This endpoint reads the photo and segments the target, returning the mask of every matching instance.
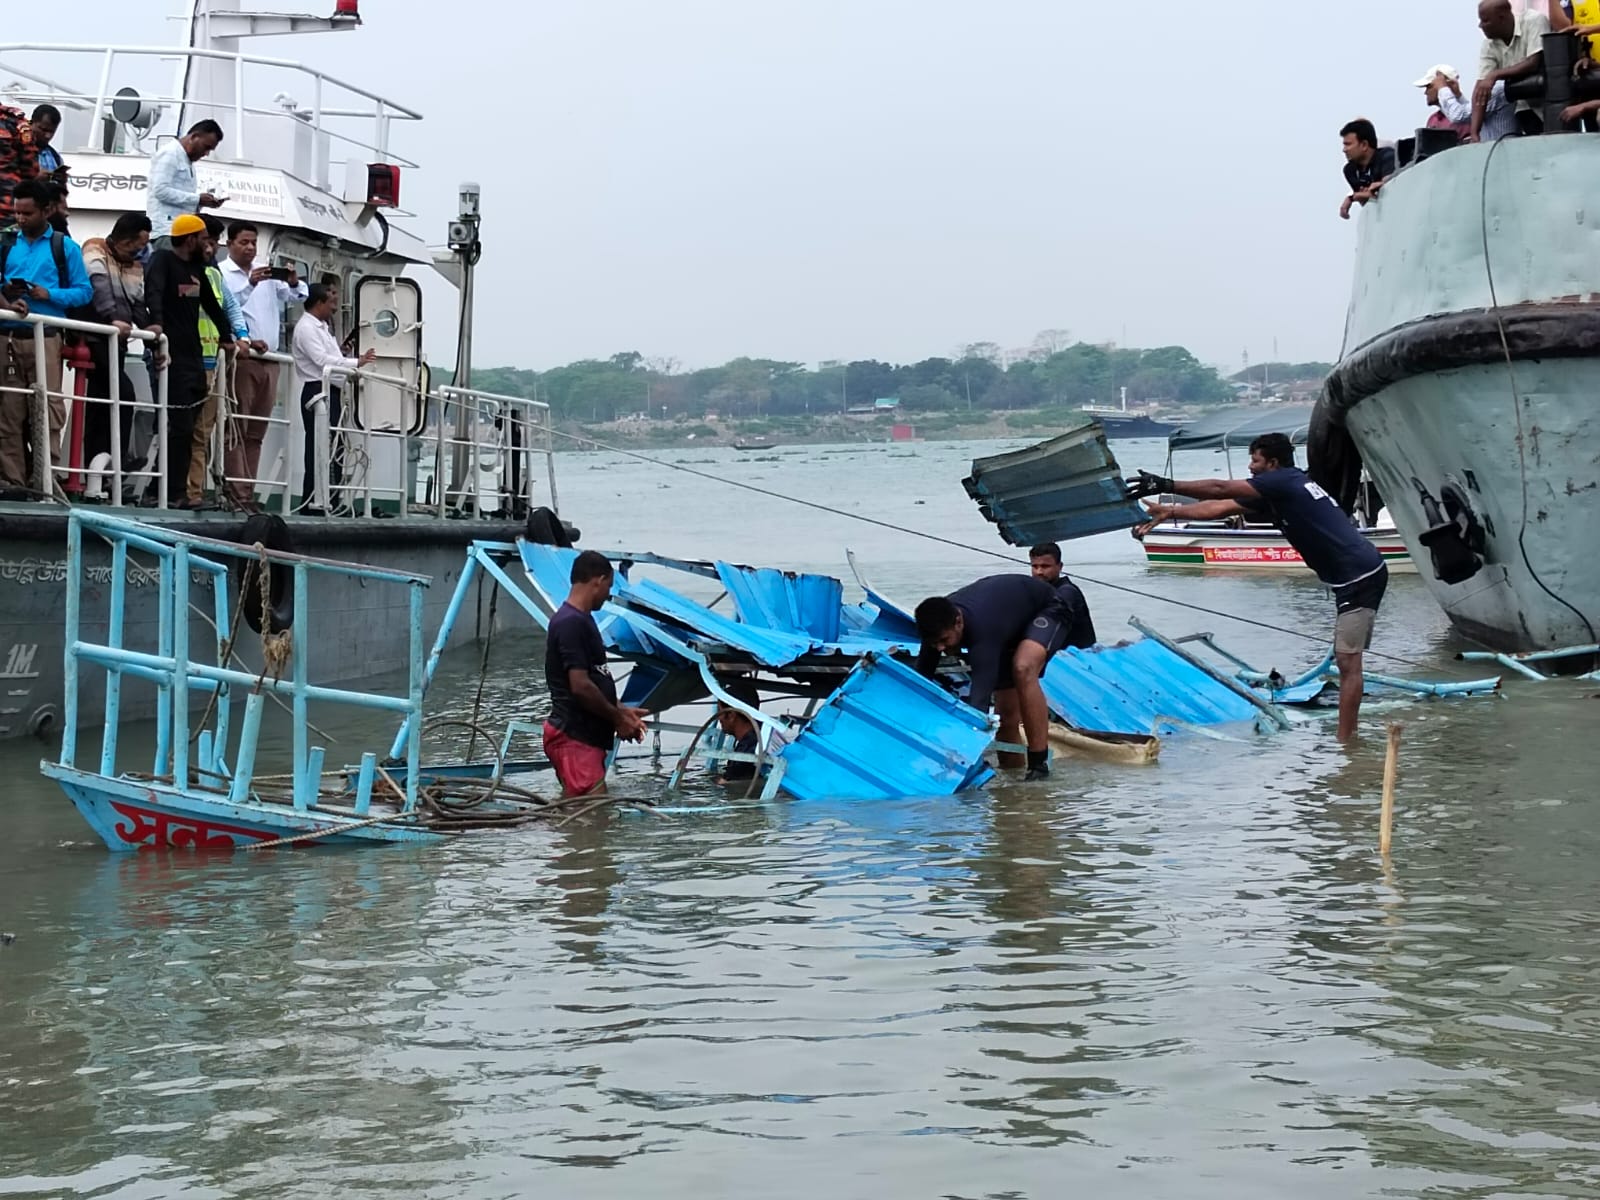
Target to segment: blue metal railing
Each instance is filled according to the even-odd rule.
[[[288,700],[293,722],[293,805],[302,811],[316,804],[325,748],[310,743],[309,705],[314,700],[403,715],[406,737],[397,741],[396,754],[404,750],[407,766],[403,811],[415,811],[425,680],[422,592],[430,578],[410,573],[280,552],[169,531],[92,509],[74,508],[69,515],[65,653],[65,726],[58,763],[76,770],[81,668],[86,664],[106,670],[106,705],[99,774],[116,777],[123,676],[154,682],[158,692],[154,776],[170,776],[179,788],[188,789],[191,778],[240,802],[250,797],[262,711],[268,693]],[[355,691],[310,682],[308,648],[312,643],[311,579],[318,574],[408,587],[409,643],[407,688],[403,697]],[[291,568],[293,588],[292,667],[289,680],[229,667],[228,632],[233,621],[226,559],[260,564]],[[130,551],[154,556],[159,570],[158,621],[154,653],[126,644],[126,578]],[[111,545],[112,571],[104,642],[84,639],[84,552],[87,533]],[[215,663],[196,661],[191,633],[191,577],[197,572],[211,588]],[[190,702],[194,691],[215,693],[210,726],[192,735]],[[249,690],[230,767],[229,749],[235,688]],[[367,809],[376,772],[364,760],[357,808]]]

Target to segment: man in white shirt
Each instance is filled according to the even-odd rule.
[[[200,190],[194,164],[214,152],[223,139],[223,131],[215,120],[206,119],[197,123],[183,136],[163,147],[152,157],[148,185],[147,214],[159,235],[152,243],[152,249],[167,248],[171,238],[165,233],[179,215],[198,213],[201,209],[221,206],[226,198]]]
[[[275,353],[281,346],[281,329],[285,311],[291,303],[304,303],[309,292],[293,268],[255,266],[258,243],[258,228],[250,222],[238,221],[228,228],[228,253],[220,268],[225,286],[243,310],[251,341]],[[254,481],[258,476],[262,444],[278,395],[279,364],[253,357],[239,359],[235,374],[238,438],[227,450],[225,473],[235,500],[244,510],[256,510]]]
[[[1550,22],[1545,14],[1531,7],[1520,14],[1513,11],[1510,0],[1482,0],[1478,8],[1479,26],[1485,37],[1480,53],[1479,77],[1473,95],[1470,141],[1479,141],[1493,89],[1497,83],[1508,84],[1536,73],[1543,68],[1543,35],[1550,32]],[[1524,132],[1540,132],[1537,114],[1527,101],[1518,101],[1515,106],[1518,121]]]
[[[338,304],[338,291],[324,284],[313,284],[309,288],[303,314],[295,326],[292,342],[292,354],[303,422],[304,472],[301,514],[317,516],[328,515],[315,501],[316,424],[313,405],[322,392],[324,371],[331,366],[353,371],[372,362],[377,353],[370,349],[358,358],[346,357],[328,323]],[[340,442],[337,428],[343,418],[340,389],[330,385],[328,395],[328,420],[333,433],[329,469],[329,503],[342,480],[342,457],[338,449]]]

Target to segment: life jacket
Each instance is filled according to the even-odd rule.
[[[221,338],[217,327],[202,306],[199,317],[199,330],[204,367],[208,372],[216,367]],[[207,266],[204,274],[210,283],[218,304],[226,310],[223,294],[224,283],[219,269],[213,266]]]
[[[21,182],[35,178],[39,174],[38,153],[33,137],[30,121],[24,111],[0,104],[0,222],[11,223],[14,211],[13,192]]]

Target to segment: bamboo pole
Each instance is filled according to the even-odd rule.
[[[1384,769],[1380,825],[1379,855],[1387,860],[1391,850],[1394,795],[1397,775],[1399,750],[1403,725],[1399,723],[1391,723],[1388,728],[1387,746]]]

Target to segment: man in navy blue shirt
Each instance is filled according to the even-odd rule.
[[[1040,579],[1016,575],[986,576],[948,595],[926,598],[914,611],[921,647],[916,669],[932,678],[943,654],[960,652],[969,666],[970,686],[967,703],[985,713],[993,700],[1001,718],[1001,740],[1016,741],[1018,717],[1027,737],[1027,780],[1047,779],[1049,711],[1039,680],[1052,654],[1068,645],[1086,648],[1094,644],[1094,633],[1088,610],[1076,588],[1059,589]]]
[[[614,576],[612,564],[601,553],[589,549],[576,555],[570,575],[571,591],[548,625],[545,673],[552,708],[543,728],[543,746],[567,797],[603,791],[607,757],[616,737],[642,742],[645,710],[620,705],[607,662],[607,651],[593,615],[610,597]]]
[[[1337,608],[1334,651],[1340,674],[1338,738],[1346,742],[1355,734],[1363,687],[1363,651],[1370,647],[1376,614],[1387,586],[1388,572],[1382,556],[1327,493],[1294,465],[1294,447],[1288,435],[1277,433],[1260,436],[1250,444],[1250,480],[1219,479],[1178,482],[1143,472],[1128,484],[1137,497],[1171,492],[1201,500],[1200,504],[1172,505],[1146,501],[1152,519],[1214,520],[1237,515],[1264,517],[1276,525],[1310,568],[1333,590]]]

